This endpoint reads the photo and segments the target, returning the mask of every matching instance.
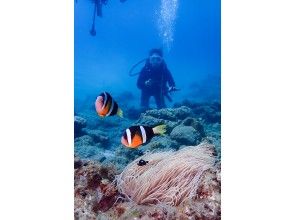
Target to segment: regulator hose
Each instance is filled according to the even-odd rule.
[[[133,77],[140,74],[140,72],[133,73],[134,69],[139,65],[144,62],[146,62],[147,58],[145,58],[141,60],[140,61],[133,65],[129,71],[129,76],[132,77]]]

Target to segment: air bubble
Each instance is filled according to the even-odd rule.
[[[173,36],[174,34],[174,28],[176,20],[178,7],[178,0],[161,0],[160,13],[159,19],[158,22],[159,34],[163,41],[163,45],[167,46],[168,51],[170,50],[174,40]]]

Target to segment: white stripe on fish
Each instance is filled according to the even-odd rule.
[[[105,97],[104,98],[104,102],[102,108],[103,110],[105,108],[107,101],[107,94],[105,92],[103,93]]]
[[[131,139],[131,133],[130,129],[126,129],[127,139],[129,145],[131,145],[132,140]]]
[[[146,137],[147,139],[146,135],[146,132],[143,126],[140,126],[140,128],[143,140],[143,143],[146,143]]]
[[[111,107],[109,111],[106,115],[107,116],[108,116],[112,113],[114,106],[114,100],[112,97]]]

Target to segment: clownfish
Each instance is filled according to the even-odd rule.
[[[149,141],[156,135],[163,135],[166,131],[166,125],[161,125],[154,127],[154,128],[146,126],[132,126],[125,130],[125,131],[121,139],[121,143],[127,147],[132,148],[136,148],[145,143]]]
[[[140,159],[137,164],[138,166],[142,166],[146,165],[149,161],[146,161],[142,159]]]
[[[117,103],[116,102],[111,96],[109,93],[105,92],[102,92],[97,98],[95,102],[95,106],[97,114],[102,117],[117,115],[120,117],[123,117],[123,113],[121,109],[119,108]]]

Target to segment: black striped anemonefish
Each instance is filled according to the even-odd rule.
[[[146,165],[149,161],[146,161],[142,159],[141,158],[137,164],[138,166],[142,166]]]
[[[116,102],[111,96],[109,93],[105,92],[102,92],[97,98],[95,102],[95,106],[97,114],[102,117],[117,115],[121,117],[123,117],[123,113],[121,109],[119,108],[117,103]]]
[[[166,125],[161,125],[154,127],[154,128],[146,126],[132,126],[125,130],[125,131],[121,139],[121,143],[127,147],[132,148],[136,148],[145,143],[149,141],[156,135],[161,135],[165,133],[166,131]]]

